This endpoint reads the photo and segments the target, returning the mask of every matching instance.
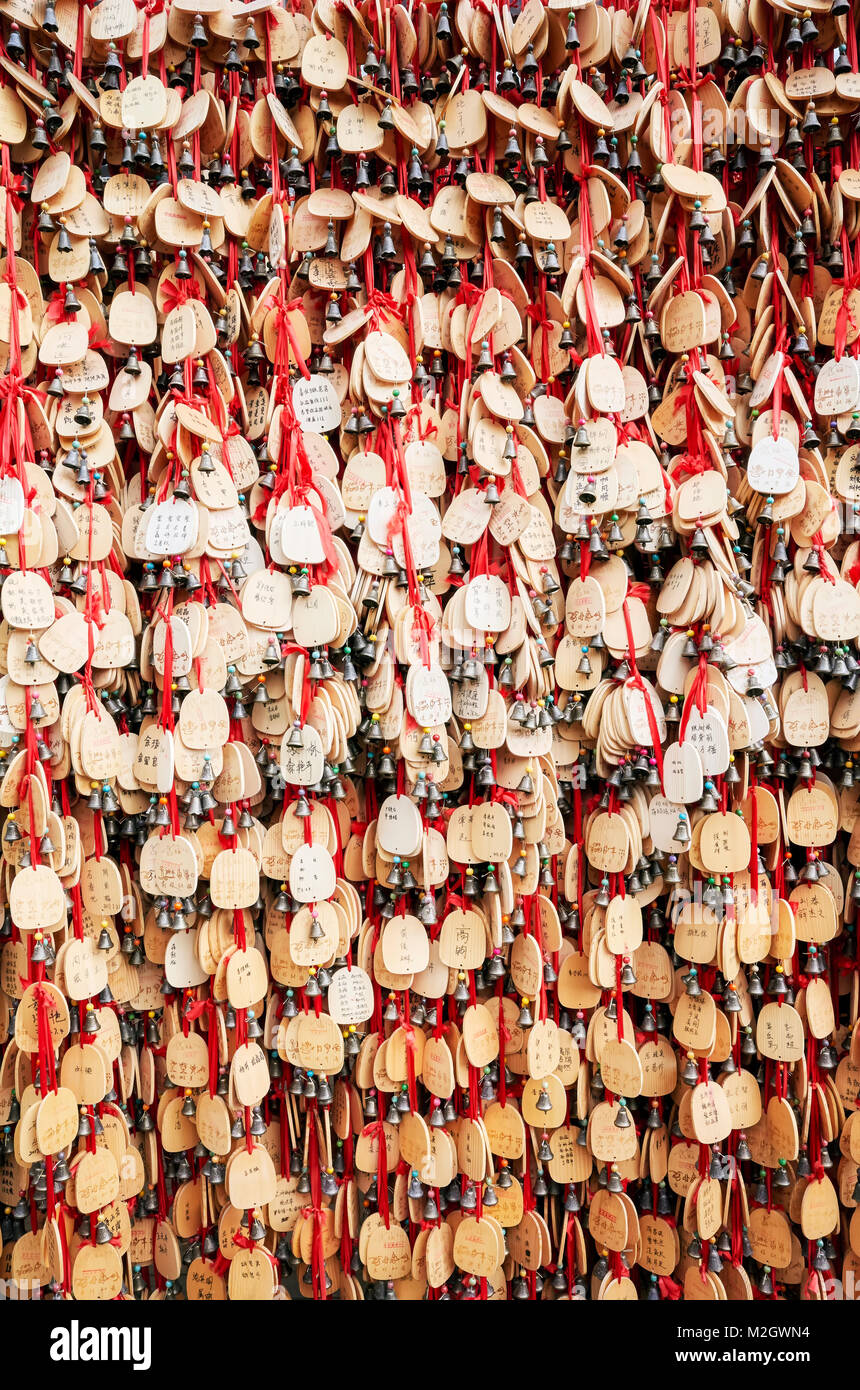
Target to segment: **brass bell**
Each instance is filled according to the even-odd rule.
[[[552,1110],[552,1102],[548,1092],[548,1086],[545,1081],[542,1085],[536,1104],[536,1108],[542,1112],[546,1112]]]

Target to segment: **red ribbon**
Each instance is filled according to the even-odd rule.
[[[161,293],[165,314],[193,299],[203,300],[204,296],[195,278],[177,280],[165,279],[161,287]]]
[[[386,1141],[384,1124],[381,1119],[364,1128],[363,1132],[368,1139],[378,1141],[377,1164],[377,1200],[378,1210],[386,1228],[390,1228],[390,1216],[388,1192],[388,1171]]]
[[[629,613],[627,598],[634,597],[646,602],[650,592],[646,584],[630,584],[628,588],[628,594],[622,605],[628,643],[628,662],[631,668],[630,684],[642,693],[649,730],[653,745],[653,752],[662,790],[663,784],[663,759],[661,742],[655,716],[648,691],[638,670],[635,654],[635,647]]]

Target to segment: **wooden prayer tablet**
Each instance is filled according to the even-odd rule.
[[[856,1272],[860,986],[855,966],[860,730],[860,416],[856,15],[843,4],[605,8],[591,3],[275,7],[116,0],[93,7],[7,5],[0,96],[0,847],[0,1101],[3,1276],[71,1301],[772,1301],[845,1299]]]

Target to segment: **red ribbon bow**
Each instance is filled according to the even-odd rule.
[[[165,280],[161,290],[165,313],[167,313],[193,299],[203,300],[204,296],[196,280],[192,278],[187,280]]]

